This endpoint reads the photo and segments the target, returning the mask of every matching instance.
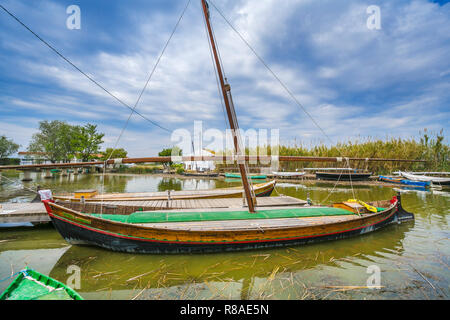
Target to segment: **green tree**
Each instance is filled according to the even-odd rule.
[[[103,151],[101,152],[102,156],[100,159],[100,160],[104,161],[108,159],[115,159],[126,158],[127,156],[127,151],[122,148],[116,149],[113,152],[113,148],[107,148],[106,151]]]
[[[105,134],[97,132],[97,126],[89,123],[84,126],[77,126],[73,128],[73,134],[72,138],[74,145],[74,149],[76,152],[77,157],[81,158],[85,162],[97,158],[98,152],[99,154],[100,146],[103,142],[102,138],[103,138]]]
[[[164,149],[160,152],[157,154],[162,157],[173,156],[182,156],[182,150],[178,147],[174,146],[176,147]],[[174,162],[170,161],[169,160],[168,165],[172,166]]]
[[[12,141],[14,140],[9,139],[5,136],[1,135],[3,136],[0,136],[0,159],[5,158],[11,155],[16,152],[19,148],[20,146],[17,144]]]
[[[75,127],[70,125],[64,121],[55,120],[50,122],[46,120],[39,122],[39,132],[33,135],[27,151],[34,152],[42,152],[46,154],[48,159],[53,163],[60,161],[67,162],[74,157],[76,140],[74,139]]]

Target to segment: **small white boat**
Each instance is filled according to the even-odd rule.
[[[273,172],[271,173],[275,176],[284,177],[299,177],[305,175],[305,172]]]
[[[402,172],[400,170],[399,174],[405,178],[410,179],[408,180],[419,181],[427,182],[429,181],[437,185],[450,185],[450,178],[434,177],[422,175],[415,175],[410,173]]]

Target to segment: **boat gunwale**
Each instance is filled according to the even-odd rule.
[[[189,194],[183,194],[179,195],[173,194],[171,196],[171,200],[205,199],[219,197],[224,198],[231,197],[235,195],[240,195],[242,186],[234,187],[220,189],[194,190],[205,193],[197,195]],[[146,195],[138,196],[121,196],[127,193],[111,193],[105,197],[98,195],[91,198],[85,198],[84,202],[109,201],[150,201],[167,200],[167,195],[158,195],[150,196],[152,195],[144,196]],[[276,180],[272,180],[270,181],[254,185],[255,191],[257,192],[257,196],[263,195],[274,189],[276,184]],[[53,195],[54,199],[63,201],[80,202],[82,199],[75,198],[74,193],[71,195]],[[148,192],[148,194],[155,193],[164,193],[162,192]]]
[[[90,219],[99,222],[117,226],[118,227],[125,227],[140,230],[169,233],[189,232],[210,235],[215,235],[218,233],[228,233],[234,231],[226,230],[222,231],[218,230],[204,230],[194,231],[178,229],[161,228],[146,226],[141,226],[137,224],[120,222],[93,216],[76,211],[54,203],[49,203],[50,206],[69,213],[79,216],[83,219]],[[384,210],[376,213],[366,214],[365,215],[354,219],[321,224],[318,226],[330,226],[332,225],[337,226],[351,222],[356,222],[360,221],[362,226],[357,228],[363,228],[383,221],[386,219],[380,219],[380,220],[368,225],[363,225],[362,221],[385,215],[386,213],[390,212],[387,218],[396,212],[397,201]],[[307,225],[301,226],[298,225],[294,226],[288,226],[269,228],[270,227],[258,228],[254,228],[242,229],[235,232],[239,233],[259,231],[263,230],[282,231],[291,231],[296,229],[318,227],[317,225]],[[53,212],[48,214],[54,218],[59,219],[68,220],[69,222],[82,227],[93,228],[76,222],[71,219],[57,215],[55,216]],[[118,234],[118,233],[111,231],[106,228],[102,229],[94,228],[94,229],[108,232]],[[189,210],[174,210],[171,212],[189,212]],[[285,218],[288,219],[302,219],[297,217],[295,218]],[[235,211],[234,209],[230,209],[230,211]],[[349,213],[350,216],[355,214]],[[303,209],[307,207],[299,207]]]
[[[50,286],[56,289],[62,288],[69,296],[73,300],[84,300],[80,294],[73,289],[61,282],[37,271],[33,269],[27,267],[26,269],[20,271],[16,278],[11,282],[2,294],[0,294],[0,300],[6,300],[11,292],[13,292],[22,281],[26,280],[24,272],[27,272],[28,276],[36,280],[41,282],[44,280],[46,285]]]

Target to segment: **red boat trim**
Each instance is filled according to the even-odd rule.
[[[362,226],[357,228],[350,229],[329,233],[311,235],[307,236],[288,238],[265,239],[259,240],[230,241],[222,242],[192,242],[180,241],[158,240],[148,239],[130,236],[120,235],[122,234],[108,232],[98,229],[88,227],[63,218],[59,216],[55,216],[53,213],[49,213],[50,216],[60,220],[62,220],[73,225],[96,232],[120,238],[129,239],[140,241],[151,242],[165,243],[180,244],[225,244],[248,243],[270,242],[281,241],[285,241],[302,239],[343,233],[369,227],[385,221],[398,211],[397,209],[394,211],[384,219],[377,221],[369,225]]]

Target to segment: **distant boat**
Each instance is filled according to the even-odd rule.
[[[237,173],[225,173],[225,177],[228,178],[236,178],[241,179],[241,175]],[[255,179],[267,179],[267,175],[248,175],[248,178]]]
[[[346,171],[348,172],[316,172],[316,179],[321,180],[330,180],[337,181],[335,180],[344,181],[359,181],[368,180],[372,173],[368,173],[350,172]]]
[[[218,173],[210,172],[190,172],[188,171],[183,173],[184,176],[201,177],[218,177],[219,175]]]
[[[76,291],[56,280],[29,268],[25,268],[27,269],[20,271],[18,276],[16,278],[0,296],[0,300],[84,300]]]
[[[114,201],[144,201],[167,200],[169,196],[168,192],[149,192],[127,193],[112,193],[98,194],[96,190],[79,190],[70,195],[56,195],[52,197],[57,200],[76,202],[80,202],[83,196],[85,202]],[[227,188],[207,190],[177,191],[171,191],[170,196],[171,200],[196,199],[206,199],[229,198],[237,198],[242,197],[243,187],[233,187],[231,188]],[[270,196],[277,182],[273,180],[268,182],[254,185],[254,190],[256,197],[263,197]]]
[[[415,181],[399,178],[397,178],[382,176],[380,174],[379,179],[381,181],[392,183],[405,185],[410,186],[414,186],[426,188],[431,186],[431,182],[429,181]]]
[[[416,175],[399,171],[400,175],[410,180],[417,181],[430,182],[437,185],[450,185],[450,178],[434,177],[422,175]]]
[[[306,174],[305,172],[273,172],[271,173],[275,176],[282,177],[298,177],[302,176]]]

